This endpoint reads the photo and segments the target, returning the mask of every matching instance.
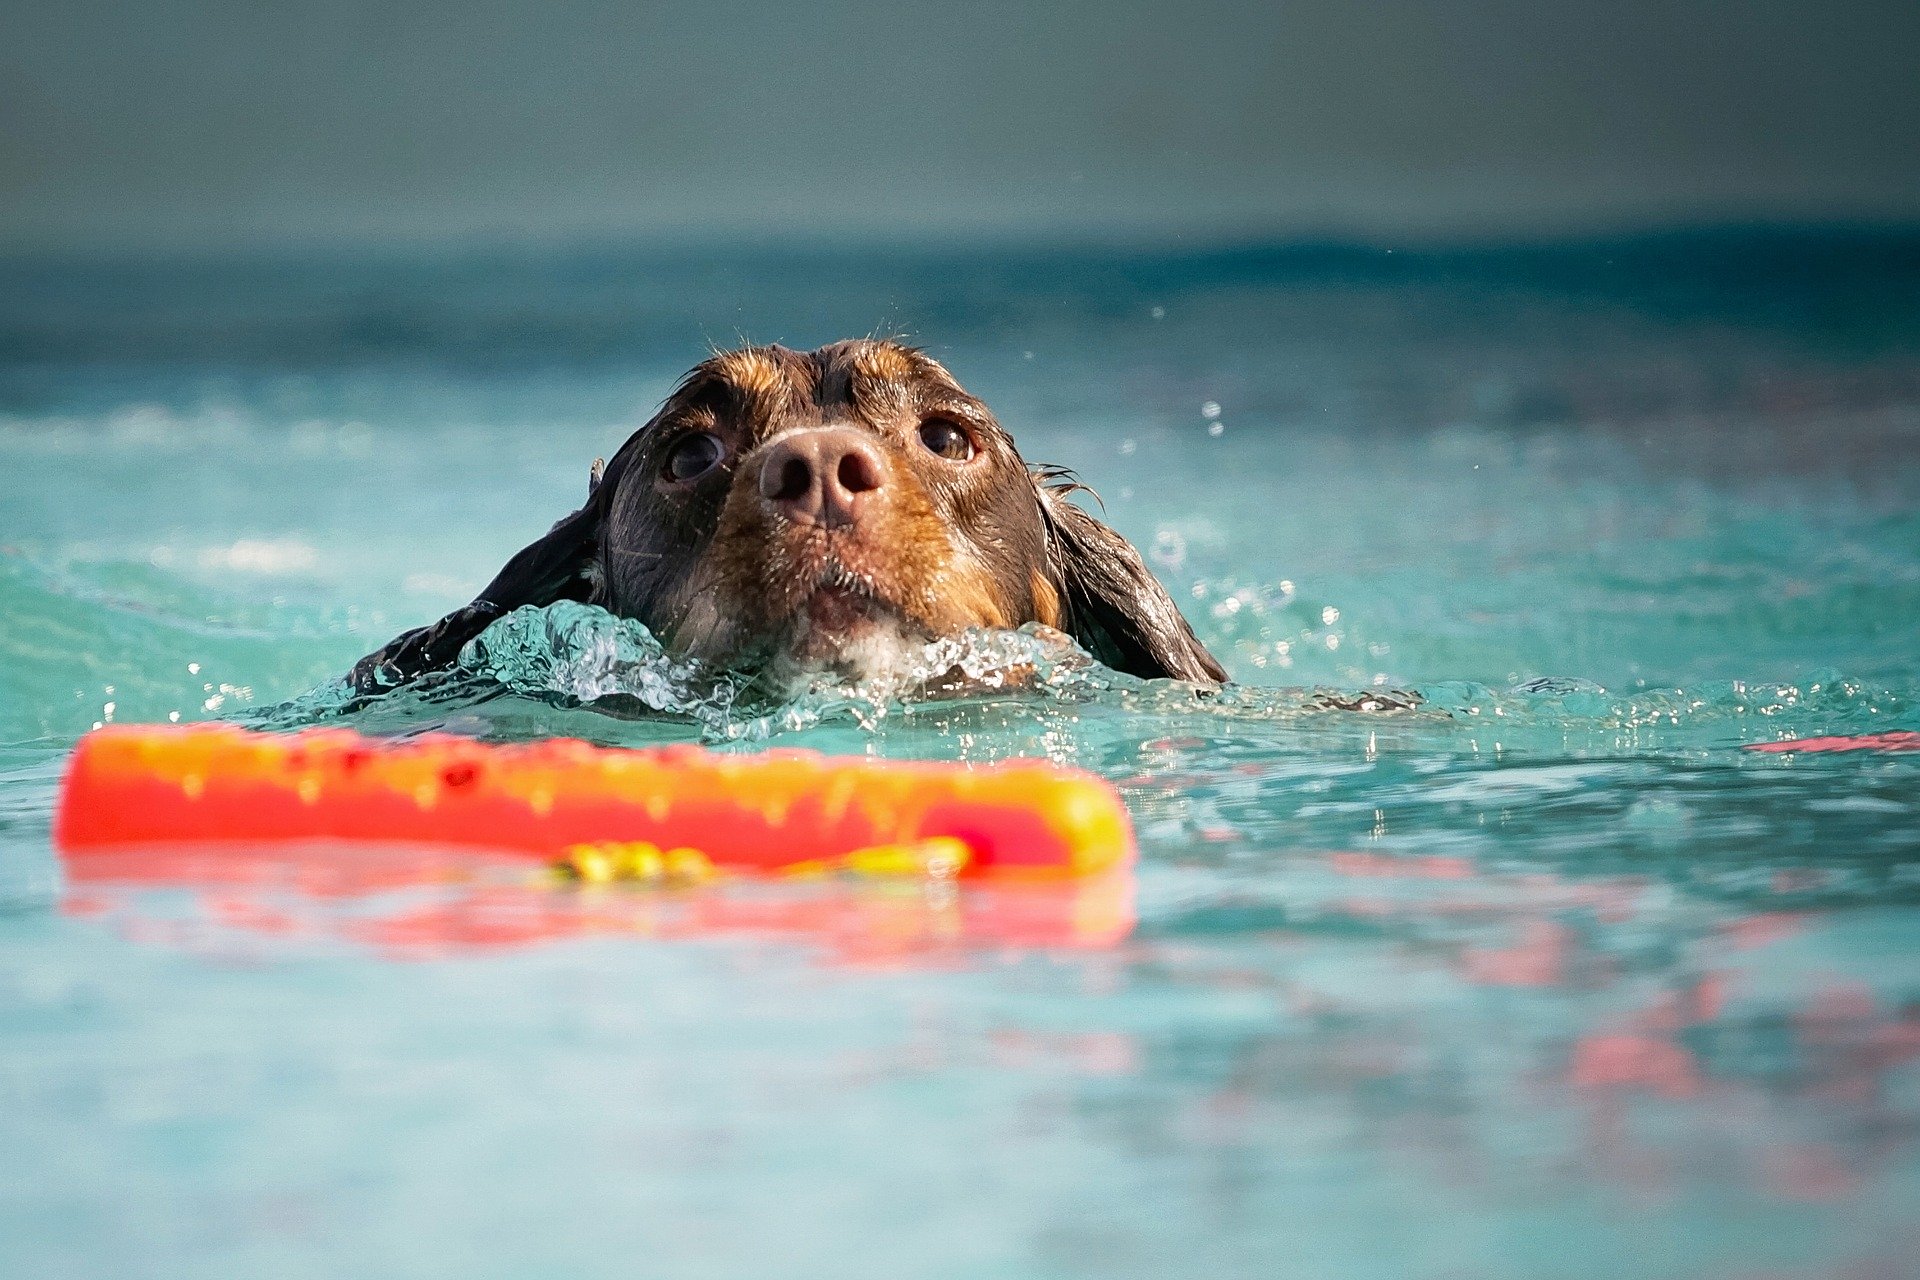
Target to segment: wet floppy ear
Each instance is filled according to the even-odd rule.
[[[1175,604],[1130,543],[1066,497],[1071,488],[1054,484],[1052,474],[1035,477],[1047,535],[1049,571],[1063,592],[1063,627],[1100,661],[1116,669],[1145,678],[1170,677],[1208,686],[1226,681],[1226,672],[1197,638]]]
[[[587,600],[594,586],[604,505],[600,493],[604,465],[597,460],[589,480],[589,502],[556,523],[547,534],[516,553],[473,601],[430,625],[407,631],[355,664],[348,679],[361,692],[373,692],[398,685],[432,671],[453,665],[462,647],[498,618],[525,605],[543,606],[563,599]]]

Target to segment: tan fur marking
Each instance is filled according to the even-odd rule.
[[[908,411],[916,373],[910,351],[892,342],[868,341],[841,347],[830,356],[819,393],[822,404],[834,409],[843,403],[871,422],[884,423]]]
[[[906,352],[903,348],[902,353],[909,361],[914,371],[924,378],[928,378],[951,390],[960,391],[959,385],[948,370],[938,361],[922,352]]]
[[[992,575],[976,564],[963,562],[952,565],[940,581],[941,590],[928,619],[941,631],[951,631],[972,627],[1005,628],[1011,625],[1006,608],[999,598]]]
[[[853,363],[854,372],[861,377],[878,380],[904,380],[912,375],[913,367],[906,352],[893,343],[877,343],[863,348],[856,354]]]
[[[1037,569],[1030,575],[1030,587],[1033,599],[1034,621],[1056,629],[1061,626],[1062,616],[1059,595],[1051,582]]]
[[[745,397],[764,404],[778,404],[788,393],[788,384],[783,371],[773,359],[759,350],[749,348],[723,353],[712,361],[713,368]]]

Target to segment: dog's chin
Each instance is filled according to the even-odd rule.
[[[803,602],[788,621],[765,676],[777,687],[798,688],[823,675],[859,683],[888,677],[906,671],[930,637],[926,628],[896,607],[862,590],[823,585]]]

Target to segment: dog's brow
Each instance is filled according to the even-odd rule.
[[[862,414],[884,416],[906,411],[913,401],[913,381],[907,377],[862,373],[857,364],[846,382],[846,397]]]
[[[858,351],[852,362],[854,373],[863,379],[908,381],[916,371],[912,360],[906,351],[895,345],[875,343]]]
[[[775,413],[785,408],[793,392],[792,384],[781,362],[765,351],[748,348],[724,353],[709,361],[709,367],[716,378],[734,390],[744,407],[763,413]]]
[[[916,350],[890,342],[861,344],[839,362],[839,396],[853,402],[864,413],[889,415],[913,408],[943,412],[949,403],[958,403],[951,416],[970,421],[979,421],[985,416],[944,369],[937,363]]]
[[[977,401],[949,392],[931,398],[924,406],[927,413],[951,418],[957,421],[984,430],[991,430],[995,425],[993,418]]]

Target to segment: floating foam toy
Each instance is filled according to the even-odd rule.
[[[794,750],[735,757],[683,746],[639,750],[597,747],[574,739],[496,746],[444,734],[385,741],[334,728],[280,734],[213,726],[111,726],[84,737],[71,758],[55,822],[56,841],[68,853],[156,845],[336,841],[462,846],[534,858],[589,881],[695,879],[713,872],[914,874],[975,880],[1058,880],[1095,875],[1131,863],[1135,846],[1125,810],[1112,788],[1091,775],[1024,760],[988,767],[835,758]]]

